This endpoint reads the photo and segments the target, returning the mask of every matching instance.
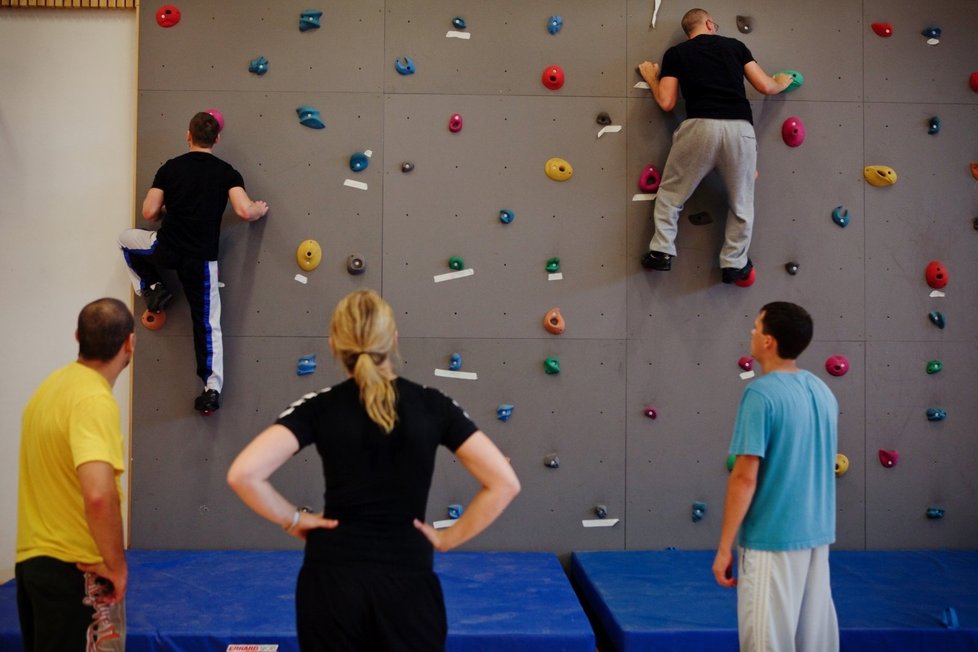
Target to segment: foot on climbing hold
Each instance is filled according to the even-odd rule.
[[[929,320],[936,326],[941,329],[945,329],[946,323],[943,313],[939,311],[931,311],[928,315]]]
[[[641,193],[655,193],[659,188],[661,181],[661,174],[657,168],[650,162],[643,170],[638,181],[638,187]]]
[[[941,421],[945,419],[947,415],[946,409],[941,408],[928,408],[926,411],[926,416],[928,421]]]
[[[881,165],[871,165],[864,168],[864,177],[869,184],[878,187],[883,187],[895,184],[897,180],[897,175],[895,171],[892,167]]]
[[[871,26],[872,30],[879,36],[885,38],[892,36],[893,32],[893,28],[892,24],[883,22],[874,22]]]
[[[457,256],[453,256],[448,260],[448,265],[452,270],[459,271],[464,269],[464,262],[462,258]]]
[[[172,294],[162,282],[157,282],[142,291],[142,295],[146,302],[147,309],[151,312],[161,313],[173,298]]]
[[[556,181],[565,181],[571,178],[573,174],[573,168],[568,162],[561,158],[554,157],[547,160],[545,167],[545,171],[548,177]]]
[[[499,220],[504,224],[510,224],[515,218],[515,214],[510,210],[502,209],[499,213]]]
[[[264,56],[260,56],[250,61],[248,71],[261,76],[267,73],[269,62]]]
[[[828,357],[825,362],[825,366],[826,370],[830,375],[838,377],[844,376],[849,371],[849,361],[845,356],[836,354]]]
[[[307,10],[300,13],[299,24],[299,28],[301,32],[320,28],[320,19],[322,15],[322,11]]]
[[[360,172],[366,169],[369,164],[369,157],[363,152],[357,152],[350,156],[349,165],[351,170],[355,172]]]
[[[396,58],[394,62],[394,66],[397,73],[405,76],[414,74],[416,71],[416,66],[414,62],[410,57],[405,56],[402,58]]]
[[[899,453],[895,450],[891,450],[879,449],[878,454],[879,461],[884,468],[891,468],[895,467],[899,459]]]
[[[461,131],[463,126],[463,119],[461,115],[457,113],[451,115],[449,120],[448,127],[449,131],[453,133],[457,133]]]
[[[563,86],[565,79],[564,72],[560,66],[553,65],[547,67],[543,72],[541,77],[543,85],[550,90],[558,90]]]
[[[205,416],[209,415],[220,408],[220,394],[217,390],[211,389],[206,389],[195,399],[194,406],[195,410]]]
[[[181,12],[176,6],[170,5],[162,5],[157,11],[155,15],[157,24],[162,27],[169,28],[179,23],[181,16]]]
[[[548,31],[551,35],[555,35],[561,30],[563,23],[562,17],[558,15],[554,15],[549,18],[547,23],[547,27]]]
[[[366,265],[364,257],[359,254],[351,254],[347,260],[347,271],[352,275],[357,275],[361,274],[365,271]]]
[[[943,366],[942,362],[938,360],[930,360],[927,364],[926,369],[926,374],[931,375],[938,373],[942,370]]]
[[[798,147],[804,142],[805,136],[805,130],[803,122],[798,118],[793,116],[786,119],[782,126],[782,137],[786,145],[790,147]]]
[[[832,216],[833,221],[839,226],[845,228],[849,223],[849,214],[848,210],[842,206],[838,206],[833,209]]]
[[[753,284],[754,280],[754,271],[752,261],[748,258],[747,263],[741,268],[722,268],[721,273],[721,279],[724,284],[734,284],[741,285],[741,283],[747,283],[741,287],[746,287]]]
[[[932,288],[937,289],[941,289],[945,287],[949,280],[947,271],[939,260],[932,260],[928,265],[925,271],[925,278],[928,285]]]
[[[642,267],[649,270],[662,271],[671,271],[671,265],[672,255],[656,251],[650,251],[642,256],[641,261]]]
[[[848,471],[850,463],[848,457],[843,454],[839,453],[836,455],[835,466],[835,473],[836,477],[840,477],[844,475]]]
[[[710,224],[713,222],[712,217],[708,211],[701,211],[696,213],[692,213],[688,215],[688,219],[691,224],[698,226],[702,226]]]
[[[694,502],[692,505],[691,514],[691,518],[693,522],[697,522],[703,519],[706,513],[707,507],[706,503],[702,502]]]
[[[514,407],[514,405],[510,404],[502,404],[497,407],[497,419],[504,422],[508,421],[510,417],[511,418]]]
[[[553,357],[549,357],[544,360],[544,369],[546,374],[551,375],[555,375],[560,373],[560,363],[558,359]]]
[[[799,263],[791,261],[785,264],[785,269],[788,274],[793,276],[798,274],[799,268]]]
[[[563,333],[565,329],[565,322],[560,312],[559,308],[555,307],[546,313],[543,322],[544,327],[547,332],[558,335]]]
[[[315,129],[323,129],[325,126],[320,117],[320,112],[312,106],[304,105],[297,108],[296,111],[299,118],[300,124]]]
[[[454,353],[450,355],[449,369],[452,371],[459,371],[462,366],[462,358],[459,353]]]
[[[142,313],[141,320],[142,325],[149,330],[159,330],[166,324],[166,315],[165,311],[158,311],[154,312],[147,309]]]
[[[560,268],[560,261],[559,257],[552,257],[546,261],[546,271],[549,273],[555,273],[559,272]]]
[[[738,31],[743,34],[747,34],[752,32],[753,28],[753,20],[751,16],[747,16],[738,15],[736,18],[736,23]]]
[[[314,270],[320,265],[322,257],[322,252],[320,246],[317,241],[309,239],[301,242],[297,249],[296,254],[297,263],[301,269],[308,272]]]
[[[310,354],[299,357],[297,365],[297,376],[303,376],[311,374],[315,372],[317,367],[316,358],[316,354]]]

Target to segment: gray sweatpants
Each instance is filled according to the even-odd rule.
[[[727,191],[729,208],[725,229],[725,241],[719,257],[721,268],[743,268],[747,262],[754,215],[754,187],[757,153],[755,133],[752,124],[743,120],[723,120],[695,118],[685,120],[674,133],[672,146],[663,171],[663,176],[656,198],[653,218],[655,232],[649,246],[650,250],[676,255],[675,241],[680,214],[685,203],[706,175],[714,168],[718,170]]]

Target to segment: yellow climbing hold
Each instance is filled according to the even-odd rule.
[[[571,178],[573,174],[573,167],[564,159],[555,157],[548,160],[545,165],[545,171],[548,177],[556,181],[565,181]]]
[[[836,456],[835,469],[835,473],[836,477],[840,477],[844,475],[848,470],[850,465],[849,460],[846,455],[839,453]]]
[[[297,263],[301,269],[308,272],[316,269],[321,264],[322,253],[320,245],[317,241],[309,239],[301,242],[297,250],[296,255]]]
[[[897,180],[897,175],[894,169],[888,166],[880,165],[871,165],[864,168],[864,176],[867,182],[874,186],[883,187],[895,184]]]

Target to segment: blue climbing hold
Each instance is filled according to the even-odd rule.
[[[466,28],[466,24],[465,20],[461,17],[457,17],[453,18],[452,23],[453,27],[457,29],[461,30]]]
[[[926,411],[927,421],[941,421],[945,419],[947,415],[946,410],[942,408],[928,408]]]
[[[942,613],[942,624],[948,629],[959,629],[959,622],[956,610],[952,607],[946,607]]]
[[[304,105],[297,108],[296,111],[299,117],[300,124],[315,129],[321,129],[325,128],[325,124],[321,120],[319,111],[312,106]]]
[[[693,522],[697,522],[703,519],[705,515],[707,508],[706,503],[700,502],[694,502],[692,506],[691,514],[691,518]]]
[[[929,40],[927,42],[934,41],[938,41],[942,34],[942,28],[934,26],[925,29],[920,33]]]
[[[250,61],[248,71],[261,76],[268,72],[268,61],[264,56],[260,56]]]
[[[927,518],[932,520],[944,518],[943,517],[945,514],[945,509],[938,507],[929,507],[926,511]]]
[[[460,504],[450,504],[447,509],[448,515],[450,519],[458,519],[462,515],[464,511],[464,507]]]
[[[936,326],[941,329],[944,329],[946,324],[944,316],[942,312],[938,311],[931,311],[928,316],[929,320]]]
[[[842,206],[837,206],[832,213],[832,219],[837,225],[844,228],[849,224],[849,214],[848,210]]]
[[[513,211],[505,209],[499,211],[499,220],[504,224],[509,224],[515,219],[515,215]]]
[[[310,375],[316,371],[317,364],[316,359],[316,354],[311,354],[302,356],[299,358],[297,366],[297,375],[300,376]]]
[[[453,353],[450,358],[449,369],[453,371],[459,371],[462,366],[462,357],[457,353]]]
[[[360,172],[366,169],[369,164],[369,159],[364,152],[357,152],[350,156],[349,166],[351,170],[355,172]]]
[[[410,57],[404,56],[404,57],[395,59],[394,66],[396,71],[401,75],[413,75],[416,71],[416,65]]]
[[[928,134],[935,135],[939,133],[941,125],[940,120],[938,116],[934,116],[929,119],[928,125]]]
[[[500,404],[497,408],[497,419],[504,422],[508,421],[512,414],[515,405],[509,404]]]
[[[557,34],[561,30],[563,23],[563,19],[560,15],[555,15],[550,17],[547,24],[547,28],[550,34],[553,35]]]
[[[323,13],[322,11],[308,10],[300,12],[299,27],[300,31],[303,32],[313,29],[317,29],[321,26],[319,21]]]

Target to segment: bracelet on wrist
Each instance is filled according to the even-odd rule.
[[[311,513],[311,508],[304,506],[300,507],[298,505],[292,515],[291,522],[287,525],[283,526],[283,528],[286,532],[290,532],[295,529],[299,522],[302,513]]]

